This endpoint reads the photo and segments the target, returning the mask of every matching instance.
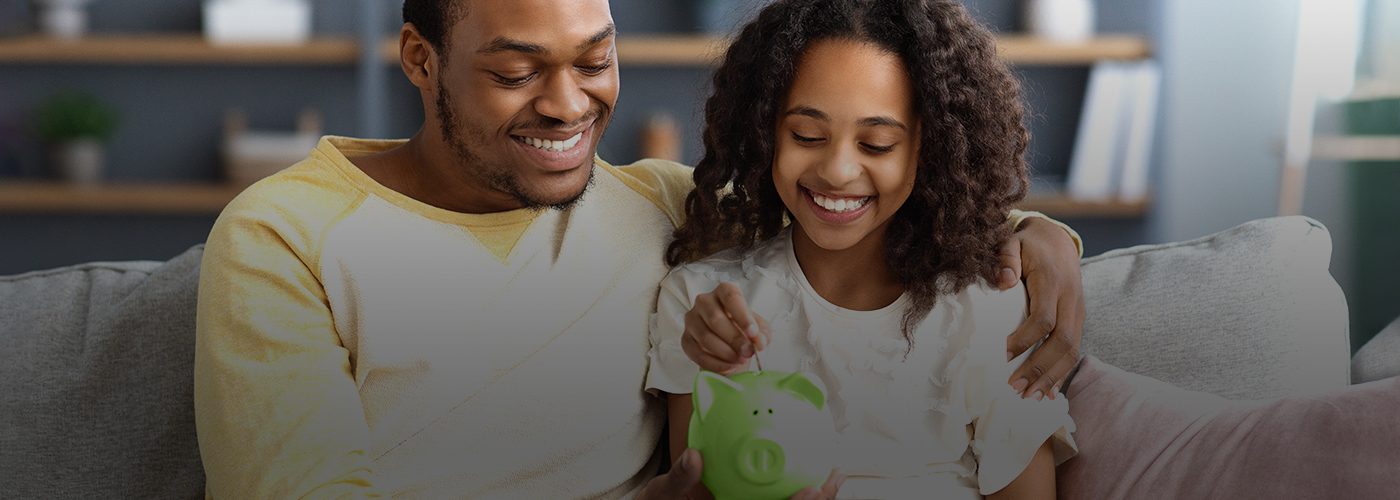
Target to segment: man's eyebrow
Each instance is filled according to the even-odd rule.
[[[489,54],[503,52],[518,52],[533,55],[547,55],[549,51],[544,46],[500,36],[494,39],[477,50],[478,54]],[[603,29],[578,46],[580,49],[588,47],[615,35],[616,31],[615,25],[610,23]]]
[[[864,118],[858,121],[858,125],[869,127],[882,126],[891,127],[903,130],[907,130],[907,127],[902,123],[896,119],[886,116],[879,116],[875,117]]]
[[[612,37],[616,34],[615,24],[609,23],[606,27],[593,36],[588,40],[577,47],[578,49],[582,49],[586,48]]]
[[[784,116],[798,115],[810,117],[819,120],[829,122],[830,118],[823,112],[814,108],[806,106],[797,106],[785,112]]]
[[[548,52],[546,48],[540,45],[516,40],[502,36],[494,39],[477,50],[477,54],[489,54],[503,52],[519,52],[527,54],[538,55],[545,54]]]

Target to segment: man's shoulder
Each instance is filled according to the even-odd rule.
[[[345,175],[324,150],[328,143],[324,140],[306,159],[245,188],[221,213],[210,238],[210,244],[252,244],[234,236],[251,232],[262,234],[275,234],[285,245],[313,247],[327,226],[331,225],[365,198],[365,192]]]
[[[600,167],[615,177],[630,189],[654,203],[671,221],[675,226],[679,226],[684,216],[684,200],[694,188],[692,168],[675,162],[657,159],[643,159],[631,164],[614,166],[601,160],[596,162]]]

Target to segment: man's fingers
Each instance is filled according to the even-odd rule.
[[[824,497],[828,499],[835,499],[840,488],[846,479],[846,475],[837,469],[833,469],[822,486],[821,491]]]
[[[700,482],[703,465],[703,460],[699,452],[693,449],[686,449],[673,464],[671,469],[665,474],[659,475],[652,479],[635,498],[639,500],[673,500],[689,498],[688,493],[694,486]]]
[[[999,252],[999,270],[997,276],[999,289],[1005,290],[1014,287],[1022,275],[1022,268],[1020,251],[1021,247],[1021,238],[1014,233],[1002,246]]]
[[[1065,379],[1072,370],[1078,360],[1070,356],[1064,356],[1051,369],[1047,377],[1042,378],[1042,383],[1037,384],[1031,388],[1032,394],[1036,391],[1041,391],[1042,395],[1051,399],[1054,399],[1061,396],[1060,389]]]
[[[755,344],[755,349],[760,349],[764,346],[759,325],[756,319],[757,315],[752,312],[748,306],[742,293],[737,286],[730,283],[721,283],[713,292],[738,330],[742,333],[749,343]]]
[[[1056,325],[1056,314],[1053,310],[1037,308],[1036,301],[1033,297],[1030,312],[1027,318],[1007,340],[1008,361],[1020,355],[1053,331]]]

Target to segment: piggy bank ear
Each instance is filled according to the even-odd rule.
[[[743,387],[723,376],[709,371],[701,370],[697,376],[692,397],[695,410],[700,419],[704,420],[716,400],[724,395],[743,391]]]
[[[823,408],[826,398],[826,389],[823,382],[815,375],[809,372],[799,371],[785,377],[777,383],[778,389],[787,391],[811,403],[819,410]]]

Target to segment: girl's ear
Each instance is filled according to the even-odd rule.
[[[777,383],[777,387],[781,390],[787,391],[811,403],[819,410],[823,409],[826,398],[826,389],[823,382],[815,374],[800,371],[783,378]]]
[[[718,398],[730,394],[736,394],[743,391],[743,387],[723,376],[709,371],[701,370],[697,376],[691,402],[696,410],[696,416],[703,421]]]

